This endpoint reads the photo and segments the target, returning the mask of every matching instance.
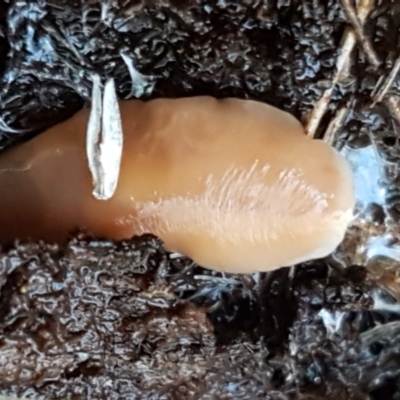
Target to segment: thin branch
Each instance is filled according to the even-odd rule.
[[[332,96],[335,86],[342,80],[348,76],[351,65],[351,61],[350,56],[354,49],[358,39],[367,55],[368,61],[375,66],[379,66],[380,62],[370,42],[365,36],[363,29],[363,25],[374,6],[374,0],[359,0],[356,9],[351,5],[349,0],[341,0],[353,27],[346,29],[343,35],[340,51],[336,63],[336,72],[332,80],[331,87],[327,89],[316,103],[308,120],[306,127],[306,132],[309,137],[314,138],[320,122],[326,111]],[[328,136],[328,141],[333,141],[333,138]],[[332,130],[337,122],[333,121]],[[329,135],[333,134],[331,129]],[[340,127],[335,127],[336,131]]]
[[[399,124],[400,124],[400,110],[399,97],[395,95],[391,95],[385,102],[386,106],[388,107],[390,111],[393,115]]]
[[[400,56],[399,56],[396,61],[389,75],[384,82],[384,83],[381,87],[381,88],[376,91],[374,90],[372,96],[374,100],[373,106],[374,105],[379,102],[381,102],[392,86],[400,70]],[[377,87],[381,84],[382,80],[381,78],[377,83]]]
[[[321,120],[325,113],[332,96],[335,87],[340,81],[345,79],[348,75],[350,59],[350,56],[356,44],[356,37],[354,31],[349,28],[345,32],[342,38],[342,43],[336,63],[336,72],[332,80],[330,88],[326,89],[321,98],[316,103],[307,123],[306,130],[308,137],[314,138]]]
[[[330,121],[330,122],[326,131],[324,135],[324,141],[329,144],[333,146],[336,134],[339,130],[343,124],[349,112],[349,106],[347,105],[343,107],[336,113],[335,117]]]
[[[373,47],[369,38],[365,35],[364,28],[364,24],[370,12],[374,6],[374,0],[361,0],[358,2],[357,9],[351,4],[350,0],[342,0],[342,4],[351,23],[354,30],[356,36],[363,50],[367,57],[370,64],[377,68],[381,65],[381,62]]]

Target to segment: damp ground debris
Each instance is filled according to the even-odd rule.
[[[0,394],[36,399],[175,399],[309,399],[400,399],[400,280],[397,264],[400,254],[399,128],[400,4],[390,0],[219,0],[214,2],[203,0],[7,0],[0,4],[0,145],[1,151],[24,141],[72,115],[90,101],[93,75],[115,80],[119,97],[128,98],[138,94],[142,99],[199,95],[228,96],[260,100],[288,111],[303,121],[309,135],[328,141],[343,151],[355,170],[358,182],[356,219],[342,245],[331,257],[265,274],[240,277],[205,270],[180,255],[166,253],[157,239],[149,236],[118,243],[75,235],[66,247],[43,243],[16,243],[0,252]],[[134,82],[141,73],[150,83],[139,91]]]

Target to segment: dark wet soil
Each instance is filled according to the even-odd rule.
[[[400,327],[397,314],[370,311],[372,292],[379,287],[363,266],[352,265],[350,257],[332,258],[252,277],[221,276],[194,265],[189,260],[167,254],[155,238],[146,237],[120,243],[74,237],[66,248],[40,243],[15,244],[12,248],[3,248],[0,257],[0,392],[36,399],[346,399],[400,399]],[[90,100],[91,74],[98,73],[104,78],[115,77],[122,97],[131,91],[131,79],[120,53],[128,55],[141,73],[155,77],[155,90],[143,98],[201,95],[232,96],[265,101],[305,119],[332,79],[341,38],[347,26],[347,16],[338,0],[130,0],[110,2],[92,0],[9,0],[0,7],[1,148],[7,148],[70,116]],[[382,64],[372,67],[362,50],[352,53],[349,78],[339,82],[318,132],[321,136],[338,109],[349,104],[351,111],[336,136],[336,143],[361,147],[373,141],[382,157],[391,163],[387,206],[373,214],[398,219],[400,204],[397,168],[392,168],[399,159],[397,124],[384,102],[373,105],[370,96],[380,76],[388,75],[399,53],[400,5],[389,0],[378,0],[364,28]],[[400,83],[397,78],[390,93],[397,93]]]

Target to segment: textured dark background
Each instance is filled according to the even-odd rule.
[[[400,399],[400,329],[396,314],[370,311],[372,289],[379,287],[363,266],[352,266],[351,257],[333,258],[257,276],[241,278],[209,272],[182,258],[171,258],[154,238],[142,238],[119,244],[74,237],[67,248],[41,243],[16,244],[0,253],[0,392],[32,398],[65,399]],[[340,41],[348,22],[340,1],[328,0],[142,0],[126,1],[10,0],[0,5],[1,147],[7,148],[68,117],[90,100],[91,72],[116,79],[121,97],[129,94],[131,82],[120,52],[129,55],[140,72],[154,77],[157,86],[149,97],[172,97],[208,94],[218,97],[231,96],[261,100],[289,111],[304,120],[333,77]],[[397,123],[383,103],[372,106],[371,93],[379,77],[388,74],[399,53],[400,6],[394,1],[377,1],[364,29],[383,64],[371,67],[362,50],[353,52],[349,78],[339,83],[317,134],[322,135],[335,111],[351,102],[351,111],[336,135],[338,145],[365,146],[372,136],[381,156],[395,165],[399,158]],[[374,208],[373,218],[396,217],[400,214],[397,168],[390,168],[390,182],[385,209]],[[397,93],[400,81],[396,79],[390,93]]]

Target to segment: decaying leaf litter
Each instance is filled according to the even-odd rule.
[[[303,119],[309,134],[326,140],[344,151],[354,165],[359,181],[357,218],[340,250],[329,259],[244,279],[206,271],[177,255],[166,254],[156,239],[148,237],[118,244],[76,237],[66,249],[43,243],[16,244],[12,249],[4,249],[1,258],[0,378],[2,393],[34,398],[98,399],[102,398],[213,399],[285,398],[332,399],[396,398],[399,394],[397,287],[399,194],[398,183],[398,89],[400,5],[392,1],[264,1],[178,1],[85,2],[81,1],[8,1],[0,12],[2,39],[1,142],[4,149],[70,116],[90,100],[93,74],[115,79],[120,97],[126,97],[135,91],[131,78],[135,71],[155,79],[154,89],[143,92],[143,98],[195,95],[234,96],[264,101],[286,110]]]

